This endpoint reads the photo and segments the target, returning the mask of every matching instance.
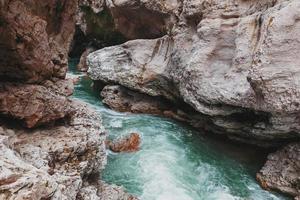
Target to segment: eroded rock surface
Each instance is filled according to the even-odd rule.
[[[105,148],[104,142],[106,137],[103,126],[101,124],[101,118],[93,111],[86,106],[76,102],[72,102],[70,106],[73,110],[73,114],[68,121],[60,125],[43,129],[27,130],[16,128],[9,128],[4,125],[1,129],[1,157],[0,162],[2,162],[1,179],[0,194],[3,199],[29,199],[36,200],[45,198],[52,199],[76,199],[77,194],[82,186],[83,180],[90,175],[99,173],[106,163]]]
[[[106,153],[105,142],[107,134],[104,129],[100,115],[86,105],[72,100],[68,97],[73,93],[75,78],[65,79],[68,63],[69,48],[75,29],[76,15],[79,8],[78,4],[91,7],[94,12],[102,11],[102,3],[97,1],[59,0],[48,0],[44,1],[32,0],[1,0],[0,5],[0,200],[24,199],[37,200],[45,199],[62,200],[107,200],[136,199],[125,192],[123,188],[105,184],[100,181],[100,175],[106,163]]]
[[[181,110],[176,108],[176,106],[171,104],[171,103],[162,98],[155,97],[133,91],[126,88],[122,86],[113,85],[109,85],[104,87],[101,93],[102,98],[102,102],[107,105],[111,108],[122,112],[143,113],[157,115],[174,118],[180,121],[188,122],[191,119]]]
[[[99,199],[108,200],[106,199],[118,200],[122,199],[126,200],[135,199],[134,197],[124,192],[122,188],[114,186],[110,186],[104,183],[99,183],[99,174],[106,164],[106,150],[105,146],[106,134],[102,125],[100,116],[93,111],[86,105],[72,101],[70,105],[73,114],[59,125],[32,130],[26,130],[18,128],[9,128],[5,126],[0,126],[0,161],[2,169],[0,172],[0,196],[2,200],[15,199],[29,199],[33,200],[46,199]],[[89,182],[95,179],[95,182]]]
[[[135,152],[139,150],[140,149],[141,139],[140,135],[137,133],[132,133],[127,136],[120,138],[114,141],[109,141],[111,140],[106,141],[106,144],[107,148],[114,152],[120,153],[121,152]]]
[[[34,83],[55,77],[60,78],[64,78],[67,68],[69,46],[71,42],[75,28],[74,26],[75,20],[75,13],[77,9],[77,0],[62,0],[56,1],[48,0],[44,1],[28,0],[24,1],[16,0],[12,1],[8,0],[1,1],[0,14],[0,66],[0,74],[1,80],[20,81]]]
[[[263,188],[268,189],[276,190],[296,197],[296,196],[300,197],[300,174],[299,176],[300,168],[300,143],[293,143],[274,153],[269,155],[266,163],[264,167],[260,171],[257,175],[257,180],[259,181]]]
[[[193,107],[195,111],[207,118],[207,123],[197,123],[201,127],[216,133],[225,134],[232,139],[250,143],[269,143],[299,138],[300,128],[298,121],[299,111],[298,103],[300,94],[299,85],[299,59],[297,55],[299,51],[299,19],[300,2],[296,0],[268,1],[207,1],[183,1],[183,3],[172,1],[175,5],[168,12],[177,19],[167,35],[157,39],[147,40],[134,40],[118,46],[108,47],[88,55],[89,74],[92,79],[99,80],[110,84],[115,83],[152,96],[162,96],[172,101],[183,101]],[[124,1],[124,10],[138,9],[139,5],[127,3],[130,1]],[[147,8],[154,12],[166,13],[153,4]],[[122,17],[126,18],[124,12],[118,12]],[[131,15],[133,21],[138,18]],[[114,15],[117,19],[121,18]],[[150,2],[146,1],[145,5]]]
[[[24,122],[25,126],[29,128],[32,128],[38,125],[49,123],[68,116],[71,112],[70,106],[70,102],[65,96],[61,96],[56,94],[45,87],[44,86],[36,85],[4,84],[0,84],[0,113],[5,116],[12,119],[16,119]]]

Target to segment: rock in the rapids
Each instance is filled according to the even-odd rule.
[[[107,140],[106,143],[107,148],[114,152],[120,153],[121,152],[135,152],[139,150],[140,149],[141,139],[139,134],[137,133],[131,133],[130,135],[120,138],[114,141]]]
[[[257,179],[260,183],[263,188],[266,189],[276,190],[293,196],[300,196],[300,143],[293,143],[276,152],[269,155],[266,163],[257,175]]]
[[[50,90],[43,86],[37,85],[4,84],[0,84],[0,113],[5,116],[9,118],[18,120],[24,123],[25,127],[31,128],[40,125],[53,122],[59,119],[61,119],[67,116],[71,113],[70,102],[65,96],[61,96],[56,94]]]
[[[58,0],[60,1],[46,0],[41,1],[37,0],[17,0],[13,1],[7,0],[1,1],[0,14],[0,76],[0,80],[36,83],[52,77],[64,78],[67,68],[69,46],[74,33],[75,13],[77,9],[77,0]]]
[[[300,11],[300,4],[299,0],[265,1],[223,1],[219,0],[209,1],[184,1],[181,6],[169,10],[177,19],[172,29],[167,36],[158,39],[130,41],[121,45],[105,48],[92,53],[88,57],[89,75],[94,80],[99,80],[109,84],[113,83],[122,85],[133,90],[153,96],[161,96],[176,102],[181,99],[206,119],[205,123],[199,122],[199,128],[204,128],[216,133],[225,134],[232,139],[255,144],[271,143],[300,137],[300,126],[298,118],[300,111],[299,101],[300,93],[300,62],[298,54],[300,48],[298,35],[300,35]],[[123,8],[118,14],[129,12],[133,9],[139,9],[138,5],[127,3],[130,1],[121,1],[121,6],[117,4],[113,9]],[[163,9],[157,9],[154,3],[146,9],[163,14]],[[132,15],[130,20],[140,19]],[[150,2],[146,1],[145,5]]]

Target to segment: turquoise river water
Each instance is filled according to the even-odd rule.
[[[232,145],[218,139],[212,139],[196,131],[189,127],[172,120],[148,115],[138,114],[120,113],[110,110],[102,104],[99,95],[94,93],[91,88],[91,80],[81,74],[76,72],[74,68],[75,61],[70,62],[70,73],[80,75],[81,79],[75,90],[74,97],[90,104],[99,112],[103,119],[105,128],[110,134],[111,139],[134,132],[140,133],[142,140],[141,150],[135,153],[126,153],[116,154],[108,151],[108,164],[102,175],[102,179],[109,183],[124,186],[128,192],[136,195],[142,200],[236,200],[277,200],[286,198],[276,194],[262,190],[255,180],[255,173],[263,164],[264,157],[260,150],[252,147]]]

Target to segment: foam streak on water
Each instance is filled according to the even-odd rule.
[[[222,146],[222,142],[217,142],[209,140],[193,130],[171,120],[145,115],[122,114],[108,109],[102,105],[97,97],[90,89],[90,81],[83,77],[80,84],[76,86],[76,90],[74,97],[91,104],[102,115],[106,129],[109,131],[111,139],[133,132],[140,133],[142,138],[142,147],[140,151],[136,153],[129,153],[116,154],[108,151],[109,162],[106,169],[102,175],[102,179],[108,182],[124,186],[129,192],[139,196],[141,200],[233,200],[237,199],[254,200],[274,200],[285,199],[284,197],[262,190],[256,182],[254,176],[259,164],[246,159],[248,155],[243,153],[243,148],[231,150]]]

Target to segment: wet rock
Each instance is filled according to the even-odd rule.
[[[140,135],[136,133],[131,133],[130,135],[123,137],[114,141],[109,141],[109,139],[106,143],[107,148],[114,152],[119,152],[117,153],[124,152],[134,152],[138,151],[140,147],[141,141]]]
[[[299,59],[296,52],[300,52],[299,45],[291,45],[298,43],[297,35],[299,35],[299,21],[295,20],[299,17],[299,1],[295,0],[289,1],[224,1],[216,0],[214,1],[184,1],[179,7],[169,10],[177,19],[173,27],[166,36],[151,40],[134,40],[121,45],[110,47],[91,53],[88,57],[89,75],[94,80],[122,85],[130,89],[152,96],[164,97],[174,102],[183,101],[205,118],[204,123],[195,118],[195,124],[199,128],[226,135],[231,139],[256,144],[268,144],[292,140],[300,136],[298,99],[299,95]],[[119,7],[123,9],[122,13],[131,12],[131,9],[141,9],[138,4],[131,4],[126,1],[121,1]],[[145,7],[155,12],[164,13],[163,9],[157,9],[156,3],[146,6],[150,2],[146,1]],[[114,6],[112,9],[118,9],[118,4]],[[289,29],[288,33],[281,30]],[[117,15],[113,16],[118,19]]]
[[[43,86],[37,85],[27,85],[11,84],[5,83],[7,84],[0,84],[0,113],[5,116],[9,118],[18,120],[24,123],[25,127],[31,128],[40,125],[53,122],[59,119],[61,119],[67,116],[71,113],[70,102],[65,96],[61,96],[55,93]]]
[[[300,195],[300,143],[293,143],[276,152],[269,155],[267,161],[264,166],[257,175],[257,179],[261,185],[264,189],[273,190],[279,191],[293,196],[295,197]]]
[[[79,199],[85,199],[106,200],[137,200],[139,199],[135,197],[126,193],[122,187],[117,186],[113,185],[109,185],[103,182],[99,182],[99,183],[85,187],[82,188],[80,193],[79,195]],[[102,195],[100,195],[96,194],[98,193]]]

